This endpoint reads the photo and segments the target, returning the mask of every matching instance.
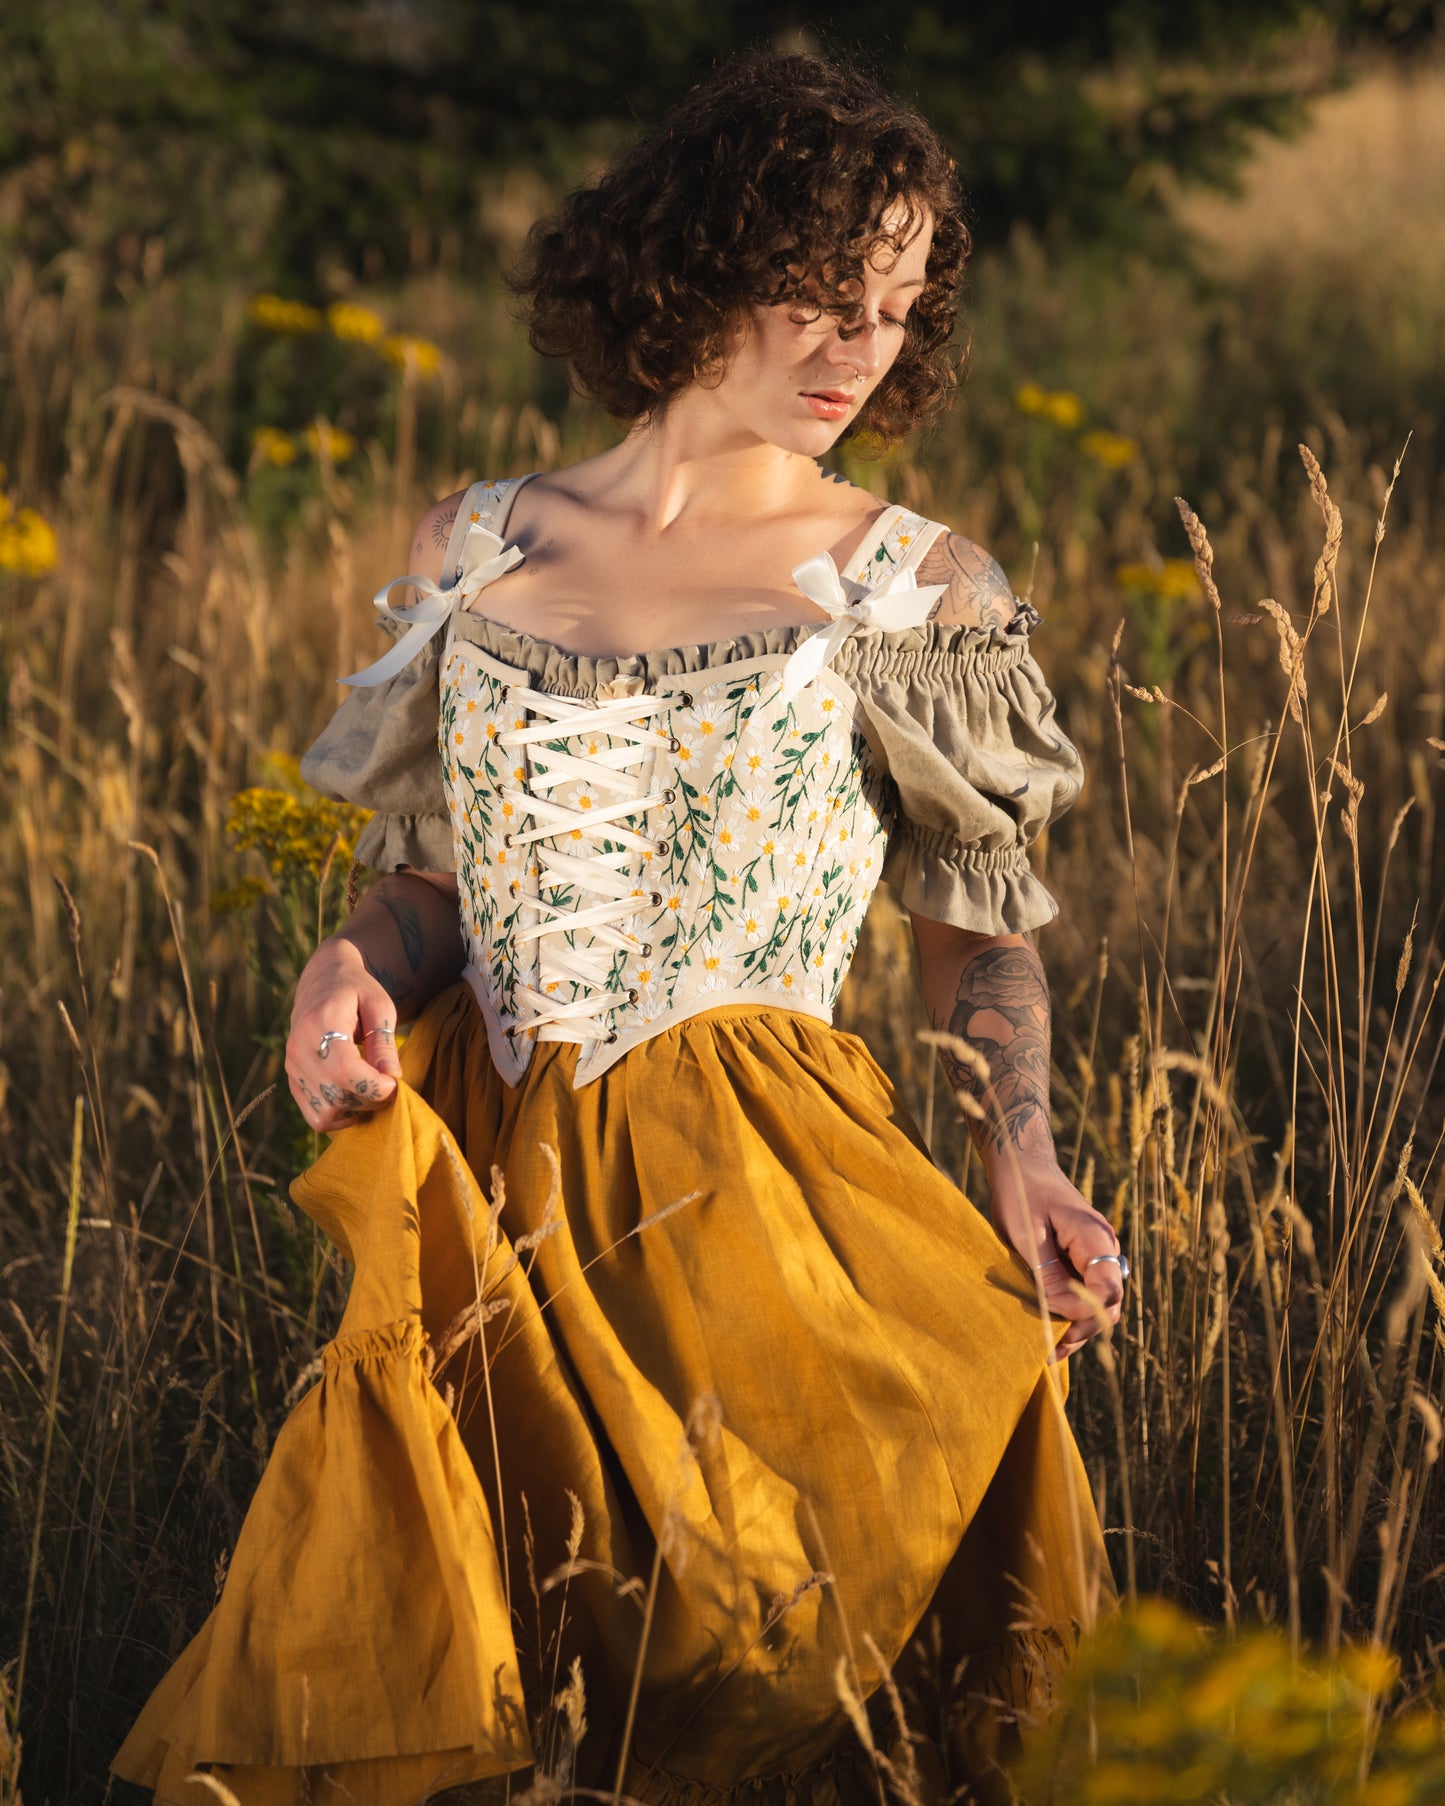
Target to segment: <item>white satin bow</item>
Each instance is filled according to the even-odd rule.
[[[780,699],[787,703],[831,662],[846,639],[859,627],[873,627],[889,632],[923,625],[936,601],[945,593],[946,585],[918,586],[913,568],[895,570],[876,586],[850,602],[832,555],[824,551],[796,567],[790,576],[810,601],[834,618],[802,643],[784,665]]]
[[[408,574],[389,581],[374,594],[373,605],[380,615],[406,625],[408,629],[388,652],[367,668],[337,681],[349,685],[366,688],[382,684],[405,667],[437,633],[457,606],[470,603],[484,587],[520,563],[524,555],[515,544],[504,548],[501,537],[475,523],[469,527],[462,551],[463,574],[452,587],[443,590],[430,577]],[[409,584],[417,590],[420,600],[410,608],[392,608],[386,600],[391,588]]]

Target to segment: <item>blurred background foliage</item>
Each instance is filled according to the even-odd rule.
[[[1045,616],[1036,647],[1090,782],[1036,859],[1064,911],[1041,940],[1054,992],[1056,1135],[1071,1174],[1118,1226],[1133,1263],[1128,1321],[1072,1364],[1070,1407],[1126,1595],[1162,1594],[1224,1627],[1221,1641],[1149,1608],[1101,1647],[1042,1762],[1057,1800],[1437,1800],[1445,1633],[1445,1243],[1445,835],[1445,551],[1439,534],[1445,371],[1445,87],[1440,8],[1410,0],[1030,6],[616,0],[616,4],[55,0],[0,9],[0,922],[0,1801],[9,1806],[19,1731],[28,1801],[91,1802],[129,1719],[213,1600],[257,1475],[345,1297],[341,1262],[285,1199],[308,1145],[278,1061],[296,968],[345,905],[354,822],[299,785],[294,762],[336,703],[335,677],[373,656],[369,594],[400,569],[420,513],[468,479],[568,464],[618,435],[529,352],[500,280],[535,217],[724,53],[759,41],[853,49],[929,112],[959,155],[977,230],[966,312],[973,352],[959,403],[926,441],[836,460],[880,496],[922,509],[988,545]],[[838,1014],[880,1057],[943,1167],[977,1197],[967,1138],[921,1045],[907,921],[881,892]],[[1178,517],[1183,494],[1212,535],[1215,605]],[[1292,633],[1309,683],[1287,706]]]
[[[862,57],[885,79],[916,98],[958,152],[983,242],[999,240],[1018,222],[1118,244],[1148,242],[1168,212],[1159,204],[1166,177],[1228,182],[1254,128],[1297,125],[1305,102],[1337,78],[1342,47],[1416,47],[1437,32],[1439,11],[1426,0],[1182,0],[1178,3],[878,6],[874,0],[838,0],[822,8],[792,0],[544,0],[526,7],[455,0],[337,0],[303,7],[271,0],[50,0],[44,7],[8,8],[0,28],[0,168],[29,175],[13,187],[3,231],[14,248],[41,260],[77,243],[125,264],[125,238],[164,232],[171,267],[244,272],[261,281],[396,276],[414,264],[418,234],[432,235],[461,274],[485,267],[492,235],[474,232],[483,172],[522,163],[565,176],[674,101],[716,58],[745,46],[802,35]]]
[[[0,14],[0,256],[51,286],[96,285],[102,333],[164,310],[166,355],[151,380],[195,414],[240,468],[260,428],[303,428],[319,415],[357,436],[388,430],[385,371],[344,343],[240,332],[246,290],[322,308],[356,295],[393,300],[422,277],[453,284],[457,360],[480,368],[489,394],[558,414],[567,399],[561,377],[529,361],[498,293],[498,275],[538,211],[728,52],[758,42],[813,44],[854,54],[926,110],[959,156],[978,240],[971,318],[986,329],[982,354],[1084,394],[1109,426],[1168,412],[1197,467],[1212,475],[1229,444],[1326,397],[1353,426],[1393,434],[1392,399],[1405,391],[1431,424],[1445,399],[1434,307],[1415,317],[1431,270],[1395,300],[1404,339],[1361,317],[1377,297],[1354,276],[1291,293],[1294,316],[1279,322],[1269,271],[1229,267],[1233,246],[1203,241],[1181,216],[1181,199],[1234,186],[1261,133],[1291,134],[1368,59],[1417,57],[1438,42],[1442,11],[1428,0],[1190,0],[1185,4],[880,6],[861,0],[816,7],[793,0],[543,0],[527,7],[449,0],[343,0],[301,7],[272,0],[54,0]],[[1079,357],[1136,337],[1139,311],[1164,301],[1176,322],[1167,347],[1080,382]],[[1307,365],[1281,353],[1304,331],[1315,343]]]

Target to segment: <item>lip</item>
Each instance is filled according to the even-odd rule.
[[[851,409],[856,398],[840,390],[822,389],[821,390],[800,392],[801,397],[818,417],[826,419],[842,419]]]

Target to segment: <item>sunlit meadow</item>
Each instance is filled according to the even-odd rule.
[[[923,445],[842,452],[850,474],[981,539],[1045,617],[1034,646],[1090,774],[1082,801],[1037,854],[1063,913],[1039,938],[1054,989],[1056,1134],[1064,1166],[1118,1228],[1133,1267],[1124,1322],[1072,1361],[1070,1405],[1129,1612],[1092,1646],[1018,1780],[1024,1800],[1424,1801],[1445,1797],[1445,1530],[1441,1474],[1445,1357],[1442,866],[1437,810],[1445,783],[1445,577],[1437,420],[1414,400],[1445,332],[1445,287],[1397,246],[1421,245],[1420,198],[1445,162],[1445,86],[1379,80],[1341,98],[1302,143],[1269,150],[1268,184],[1187,215],[1206,247],[1207,275],[1087,265],[1023,237],[980,262],[972,300],[973,374],[952,420]],[[606,443],[614,432],[528,361],[497,286],[467,290],[423,263],[397,293],[296,298],[228,293],[199,313],[155,242],[136,246],[124,309],[98,306],[96,273],[80,254],[0,278],[0,621],[6,681],[0,895],[4,922],[0,1113],[1,1799],[40,1802],[92,1801],[131,1715],[210,1606],[269,1446],[339,1313],[348,1275],[285,1194],[312,1147],[279,1071],[290,987],[311,946],[345,914],[358,815],[306,793],[294,761],[337,701],[334,678],[370,656],[369,593],[398,570],[424,507],[471,476],[555,467]],[[906,918],[881,894],[840,1011],[889,1069],[942,1165],[985,1205],[963,1125],[924,1043]],[[915,1800],[959,1677],[939,1676],[936,1696],[879,1702],[872,1728],[884,1788]],[[532,189],[499,184],[487,220],[504,255],[531,214]],[[1356,343],[1327,342],[1323,320],[1354,320]],[[1349,357],[1380,374],[1349,390]]]

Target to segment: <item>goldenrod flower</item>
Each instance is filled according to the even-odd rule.
[[[1083,435],[1079,441],[1082,451],[1106,469],[1112,470],[1122,468],[1135,461],[1140,454],[1140,447],[1134,439],[1103,429],[1095,429]]]
[[[297,443],[290,435],[274,427],[264,426],[254,430],[252,435],[253,463],[263,463],[283,467],[294,463],[298,453]]]
[[[1046,419],[1063,430],[1072,430],[1080,424],[1084,415],[1084,404],[1078,395],[1069,391],[1048,391],[1035,383],[1029,382],[1020,386],[1014,397],[1016,407],[1023,413]]]
[[[1191,560],[1169,558],[1156,563],[1138,562],[1119,565],[1114,572],[1115,579],[1120,588],[1144,594],[1162,600],[1191,600],[1200,593],[1198,577]]]
[[[351,457],[357,449],[355,440],[346,432],[327,425],[324,430],[327,455],[332,463],[340,463]],[[306,429],[304,436],[306,444],[313,456],[320,457],[323,434],[314,423]]]
[[[381,342],[381,353],[400,370],[410,369],[419,377],[432,377],[439,373],[442,359],[442,349],[430,341],[408,335],[390,335]]]
[[[1070,1806],[1125,1806],[1141,1800],[1344,1798],[1342,1790],[1370,1759],[1374,1769],[1366,1788],[1348,1793],[1359,1806],[1407,1806],[1439,1797],[1441,1739],[1437,1712],[1426,1705],[1396,1716],[1387,1709],[1401,1679],[1398,1658],[1374,1645],[1348,1647],[1332,1661],[1295,1659],[1278,1628],[1254,1626],[1222,1638],[1163,1600],[1145,1599],[1108,1622],[1083,1644],[1066,1683],[1064,1706],[1033,1745],[1020,1778],[1020,1798],[1053,1798]]]
[[[302,875],[318,876],[335,836],[341,836],[334,857],[345,865],[353,856],[356,837],[371,815],[371,811],[323,798],[296,779],[299,795],[280,788],[254,786],[234,795],[225,830],[239,849],[253,848],[262,854],[274,878]],[[290,778],[296,762],[274,754],[269,762],[279,777]]]
[[[256,296],[247,305],[247,315],[251,321],[265,330],[280,334],[300,335],[320,331],[322,324],[322,315],[318,309],[308,304],[289,300],[277,295],[268,293]]]
[[[299,797],[314,795],[301,777],[299,755],[273,749],[264,755],[262,761],[263,774],[276,780],[279,786],[287,789]]]
[[[39,513],[27,507],[12,513],[9,499],[0,494],[0,569],[25,577],[38,578],[55,568],[58,561],[58,542],[53,528]]]
[[[242,876],[235,884],[212,892],[209,901],[209,908],[213,914],[241,913],[248,909],[263,896],[269,894],[267,885],[262,879],[250,874]]]
[[[373,345],[383,337],[386,329],[383,319],[372,309],[354,303],[336,302],[326,310],[326,322],[331,332],[339,339]]]

